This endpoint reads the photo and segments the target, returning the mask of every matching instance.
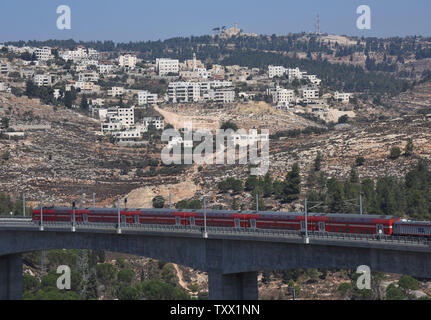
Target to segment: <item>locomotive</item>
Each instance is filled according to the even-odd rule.
[[[304,231],[306,220],[308,232],[373,235],[384,235],[418,237],[431,237],[431,222],[421,221],[412,221],[404,220],[398,217],[379,215],[342,214],[322,213],[309,213],[306,218],[304,213],[282,212],[236,211],[207,209],[206,212],[202,210],[156,209],[142,209],[122,208],[119,213],[117,208],[93,208],[53,207],[33,208],[32,219],[35,223],[41,222],[59,222],[94,223],[117,224],[120,218],[120,224],[180,226],[203,227],[206,219],[206,226],[210,227],[265,230]]]

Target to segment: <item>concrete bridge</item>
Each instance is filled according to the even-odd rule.
[[[12,225],[0,224],[0,299],[22,299],[22,263],[21,254],[27,252],[56,249],[91,249],[130,254],[162,260],[197,269],[208,273],[210,299],[225,300],[258,300],[257,271],[272,270],[283,270],[303,268],[342,269],[355,269],[361,265],[367,265],[374,271],[403,274],[424,278],[431,278],[431,247],[426,240],[415,239],[397,239],[388,236],[380,239],[368,236],[356,235],[334,235],[310,233],[309,243],[305,245],[303,236],[296,232],[236,230],[209,228],[206,239],[199,228],[150,226],[143,227],[131,226],[123,226],[120,235],[114,226],[77,225],[75,233],[71,231],[70,225],[46,225],[43,231],[31,223],[20,223]]]

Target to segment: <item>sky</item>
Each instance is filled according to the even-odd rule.
[[[319,12],[322,32],[331,34],[382,37],[416,35],[431,36],[431,0],[425,0],[306,0],[150,0],[0,0],[0,42],[23,40],[71,39],[87,41],[92,40],[112,40],[116,42],[144,41],[211,34],[214,27],[231,26],[236,22],[246,32],[261,34],[275,34],[280,35],[299,32],[314,32],[316,17]],[[355,11],[359,5],[368,5],[371,10],[371,30],[358,30],[355,23],[359,16]],[[57,7],[61,5],[68,5],[71,10],[71,30],[57,30]]]

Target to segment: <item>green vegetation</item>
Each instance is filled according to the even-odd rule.
[[[398,159],[401,155],[401,149],[398,147],[395,147],[391,148],[391,149],[389,158],[393,160],[394,160]]]
[[[234,193],[238,193],[244,190],[243,183],[242,181],[237,179],[233,178],[230,177],[225,180],[218,183],[218,187],[219,191],[225,193],[231,191]]]
[[[135,300],[187,300],[192,298],[179,287],[175,267],[169,263],[150,261],[149,265],[146,270],[142,270],[142,275],[140,279],[124,259],[119,258],[115,265],[104,261],[104,253],[99,251],[75,250],[54,250],[48,252],[46,257],[47,261],[48,273],[40,278],[27,274],[23,276],[24,299],[29,300],[74,300],[97,299],[104,295],[104,299]],[[71,290],[58,290],[57,285],[58,275],[55,271],[59,265],[68,265],[71,269]],[[34,252],[23,255],[27,264],[34,266],[39,264],[41,257],[40,253]],[[198,300],[207,298],[207,293],[199,292]],[[86,264],[88,268],[84,269],[83,256],[87,257]],[[85,280],[82,275],[84,271],[88,275]]]
[[[163,208],[165,203],[165,200],[163,196],[156,196],[152,201],[154,209],[155,208]]]
[[[309,187],[307,198],[311,201],[322,201],[326,209],[318,207],[314,210],[332,212],[358,213],[358,204],[345,202],[346,200],[355,199],[359,199],[359,194],[363,193],[363,205],[365,213],[372,214],[393,215],[403,217],[407,216],[413,219],[423,219],[427,220],[431,219],[431,173],[425,161],[419,160],[417,164],[401,179],[395,177],[387,176],[378,178],[376,183],[370,179],[360,180],[355,169],[353,167],[349,178],[343,181],[332,178],[328,179],[323,172],[318,176],[314,175],[309,178]]]
[[[196,199],[194,200],[189,200],[191,201],[183,200],[180,201],[174,206],[178,209],[202,209],[202,202]]]
[[[9,195],[5,193],[0,192],[0,215],[7,215],[9,216],[11,212],[16,216],[22,216],[23,214],[23,206],[22,197],[16,197],[15,199],[13,198]],[[26,207],[26,216],[30,215],[32,211],[32,207]]]

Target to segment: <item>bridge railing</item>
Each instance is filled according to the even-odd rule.
[[[316,232],[310,231],[307,236],[311,239],[322,239],[352,241],[376,241],[389,243],[408,244],[420,244],[431,245],[431,239],[415,237],[381,235],[347,234],[338,233]],[[304,233],[300,231],[265,229],[235,228],[228,228],[207,226],[206,230],[208,234],[221,235],[250,236],[256,236],[266,238],[293,238],[300,239],[304,237]],[[202,226],[186,226],[170,225],[122,223],[119,227],[125,231],[143,231],[168,232],[200,234],[204,231]],[[92,230],[118,230],[118,225],[114,223],[75,222],[75,226],[76,230]],[[10,220],[0,218],[0,223],[7,225],[13,225],[38,226],[40,222],[35,222],[23,217],[15,217]],[[44,221],[43,224],[45,228],[71,229],[72,225],[71,222],[54,222]]]

